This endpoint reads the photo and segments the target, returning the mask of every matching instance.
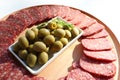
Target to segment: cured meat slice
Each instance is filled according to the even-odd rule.
[[[77,13],[73,15],[76,15],[76,17],[73,17],[75,18],[70,21],[69,22],[75,25],[76,27],[78,23],[79,25],[83,20],[85,16],[84,14],[77,10],[75,12]],[[78,27],[79,27],[79,26],[78,25]]]
[[[50,19],[51,18],[61,15],[60,14],[60,6],[58,5],[49,5],[50,10],[49,8],[50,11],[50,15],[48,15]]]
[[[109,39],[107,38],[100,38],[96,39],[82,39],[81,42],[83,46],[84,47],[89,50],[96,50],[94,51],[99,50],[108,50],[113,48],[113,46]]]
[[[68,73],[68,74],[65,80],[95,80],[95,79],[92,75],[85,71],[79,68],[77,68],[72,70]]]
[[[76,17],[74,17],[75,15],[77,10],[75,10],[71,8],[69,11],[69,15],[68,13],[64,19],[68,21],[70,21]]]
[[[49,19],[50,15],[49,17],[50,13],[50,8],[46,5],[44,6],[37,7],[40,19],[41,19],[41,21],[48,19]]]
[[[20,32],[20,28],[19,30],[20,26],[13,24],[12,24],[8,21],[0,21],[0,30],[3,31],[1,30],[6,30],[6,32],[10,32],[9,31],[13,33],[14,35],[14,36],[18,34]]]
[[[70,13],[70,8],[67,6],[60,6],[60,12],[59,16],[65,19],[66,18],[67,18]]]
[[[80,67],[79,62],[80,61],[76,61],[72,63],[72,67],[75,68],[79,68]]]
[[[32,24],[32,20],[29,13],[28,14],[27,10],[23,9],[25,10],[21,10],[15,13],[14,15],[19,18],[23,20],[24,21],[26,26],[28,26]]]
[[[109,35],[107,31],[104,29],[103,30],[97,33],[90,36],[85,37],[87,38],[91,38],[95,39],[96,38],[100,38],[107,37]]]
[[[7,62],[5,63],[1,63],[0,66],[0,80],[3,80],[3,77],[10,72],[12,68],[11,63]]]
[[[84,54],[89,57],[97,60],[108,61],[112,61],[116,60],[116,55],[114,51],[113,50],[101,51],[93,51],[83,50]]]
[[[31,19],[32,19],[32,23],[30,24],[36,24],[34,23],[40,22],[41,19],[40,18],[41,15],[40,15],[38,11],[39,11],[37,7],[30,7],[32,8],[28,8],[26,9],[30,15]],[[39,21],[39,19],[40,19],[40,20]]]
[[[13,15],[9,15],[7,19],[5,20],[8,21],[12,24],[14,24],[20,26],[19,29],[22,31],[26,28],[25,23],[22,19],[18,18]]]
[[[102,62],[92,59],[94,60],[87,58],[89,57],[83,56],[80,58],[80,64],[81,68],[90,73],[101,77],[111,77],[115,75],[116,71],[116,66],[111,62]]]
[[[109,78],[99,77],[95,77],[96,80],[115,80],[113,77]]]
[[[77,26],[82,29],[83,29],[87,28],[93,24],[97,23],[96,22],[96,20],[86,15],[84,15],[84,19],[81,20],[83,21],[75,26]]]
[[[92,25],[83,30],[84,31],[83,36],[87,36],[92,35],[96,33],[97,33],[103,29],[104,29],[104,26],[98,23],[96,23]]]

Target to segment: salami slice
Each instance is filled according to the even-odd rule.
[[[60,14],[60,6],[58,5],[50,5],[49,7],[50,13],[50,15],[48,15],[50,19],[51,18],[61,15]]]
[[[81,68],[90,73],[101,77],[111,77],[115,75],[116,71],[116,66],[111,62],[102,62],[92,59],[94,60],[87,58],[89,57],[83,56],[80,58],[80,64]]]
[[[104,26],[98,23],[96,23],[92,25],[83,30],[84,31],[83,36],[87,36],[92,35],[97,33],[103,29],[104,29]]]
[[[97,23],[96,22],[96,20],[86,15],[84,15],[84,18],[83,18],[81,23],[77,24],[78,27],[82,29],[83,29],[87,28],[93,24]]]
[[[28,10],[23,9],[25,10],[21,10],[15,13],[14,15],[19,18],[25,22],[25,26],[30,26],[32,24],[32,20],[30,16],[27,11]]]
[[[26,9],[30,15],[31,19],[32,19],[32,23],[30,24],[34,24],[40,21],[42,19],[38,18],[41,16],[38,11],[39,11],[37,7],[30,7],[32,8],[28,8]],[[39,21],[39,19],[40,19],[40,20]]]
[[[65,19],[66,18],[67,18],[70,13],[70,8],[67,6],[60,6],[60,12],[59,16]]]
[[[97,60],[106,61],[112,61],[116,60],[117,57],[116,56],[115,51],[111,50],[101,51],[93,51],[83,50],[84,54],[89,57]]]
[[[11,23],[12,24],[14,24],[20,26],[19,28],[22,32],[24,30],[26,26],[25,27],[25,22],[21,19],[16,17],[13,15],[9,15],[7,19],[5,20]]]
[[[75,18],[74,15],[76,14],[76,10],[75,10],[71,8],[69,11],[69,15],[68,13],[64,19],[68,21],[70,21]]]
[[[85,16],[84,14],[77,10],[75,12],[77,13],[73,15],[76,15],[76,17],[70,21],[68,21],[76,26],[82,22]]]
[[[113,46],[109,39],[107,38],[100,38],[96,39],[82,39],[81,42],[83,46],[84,47],[89,50],[96,50],[94,51],[99,50],[108,50],[113,48]]]
[[[104,29],[103,30],[97,33],[90,36],[85,37],[88,38],[93,38],[91,39],[99,38],[103,38],[108,36],[109,35],[107,31]]]
[[[65,80],[95,80],[95,79],[92,75],[85,71],[79,68],[77,68],[72,70],[68,73],[68,74]]]

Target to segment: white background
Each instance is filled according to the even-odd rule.
[[[2,18],[7,15],[11,13],[20,9],[25,8],[31,6],[45,4],[59,4],[66,5],[78,8],[87,12],[93,15],[99,19],[103,22],[108,26],[109,26],[109,27],[116,36],[120,44],[120,1],[118,0],[0,0],[0,18]]]

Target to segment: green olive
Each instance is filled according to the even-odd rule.
[[[29,46],[29,42],[25,36],[23,36],[19,38],[18,42],[19,46],[23,49],[25,49]]]
[[[69,30],[65,30],[65,34],[66,32],[65,37],[67,38],[71,38],[71,36],[72,36],[70,31]]]
[[[41,64],[45,64],[48,60],[48,54],[45,52],[43,52],[39,54],[38,57],[38,63]]]
[[[20,49],[20,47],[18,43],[18,42],[14,44],[13,46],[13,50],[16,54]]]
[[[31,30],[34,32],[36,37],[38,36],[38,28],[37,27],[33,27]]]
[[[49,22],[47,27],[51,30],[55,30],[57,28],[57,24],[54,22]]]
[[[64,46],[68,44],[68,39],[66,38],[61,38],[60,40]]]
[[[18,55],[21,59],[26,60],[27,54],[28,56],[28,51],[26,50],[19,50]]]
[[[47,50],[45,43],[38,41],[36,42],[35,42],[33,46],[33,50],[35,50],[37,52],[41,52],[45,51],[46,53],[46,48]]]
[[[47,29],[43,28],[39,30],[38,33],[39,37],[43,37],[49,35],[50,35],[50,31]]]
[[[61,41],[58,41],[54,42],[52,47],[51,48],[50,52],[53,53],[58,51],[63,48],[63,45]]]
[[[28,48],[28,52],[35,52],[33,49],[33,44],[30,44]]]
[[[62,29],[57,29],[54,31],[54,35],[57,37],[61,37],[60,38],[65,36],[65,31]]]
[[[62,28],[64,27],[60,24],[57,24],[57,28]]]
[[[36,65],[37,60],[37,56],[35,54],[31,53],[29,54],[28,55],[26,61],[27,65],[32,68]]]
[[[46,45],[50,45],[55,42],[55,37],[52,35],[49,35],[45,36],[45,38],[43,40]]]
[[[35,35],[34,31],[30,30],[27,30],[25,34],[26,38],[29,40],[34,40],[35,39]]]
[[[73,37],[77,37],[75,36],[79,35],[80,31],[79,33],[79,28],[78,30],[75,26],[71,31]]]

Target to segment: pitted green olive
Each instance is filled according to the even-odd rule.
[[[26,50],[19,50],[18,55],[21,59],[26,60],[27,54],[28,56],[28,51]]]
[[[45,51],[46,53],[46,48],[47,50],[45,43],[38,41],[36,42],[35,42],[33,46],[33,50],[35,50],[37,52],[41,52]]]
[[[54,31],[54,35],[57,37],[61,37],[60,38],[65,36],[65,31],[62,29],[57,29]]]
[[[38,36],[38,28],[37,27],[33,27],[31,30],[34,32],[36,37]]]
[[[50,35],[50,31],[47,29],[43,28],[39,30],[38,33],[39,37],[41,37],[41,38],[46,36],[49,35]]]
[[[35,54],[31,53],[29,54],[28,55],[26,61],[27,65],[32,68],[36,65],[37,60],[37,56]]]
[[[29,42],[25,36],[23,36],[19,38],[18,42],[19,46],[23,49],[25,49],[29,46]]]
[[[69,30],[65,30],[65,34],[66,32],[65,37],[67,38],[71,38],[71,36],[72,36],[70,31]]]
[[[43,40],[46,45],[50,45],[55,42],[55,37],[52,35],[49,35],[45,36],[45,38]]]
[[[52,47],[51,48],[50,52],[53,53],[58,51],[63,48],[63,45],[61,41],[58,41],[54,42]]]
[[[75,26],[71,31],[73,37],[77,37],[75,36],[79,35],[80,32],[79,31]]]
[[[18,43],[18,42],[14,44],[13,46],[13,50],[16,54],[20,49],[20,47]]]
[[[47,28],[49,28],[51,30],[55,30],[57,28],[57,24],[54,22],[49,22]]]
[[[61,38],[60,40],[64,46],[68,44],[68,39],[66,38]]]
[[[35,39],[35,35],[34,31],[30,30],[27,30],[25,34],[26,37],[29,41],[30,39],[30,41]]]
[[[43,52],[39,54],[38,57],[38,63],[41,64],[45,64],[48,60],[48,54],[45,52]]]

